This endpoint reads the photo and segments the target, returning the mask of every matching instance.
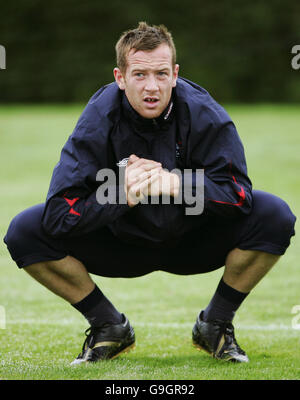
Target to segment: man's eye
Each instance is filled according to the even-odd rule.
[[[165,71],[161,71],[157,74],[160,76],[166,76],[167,74]]]
[[[138,77],[142,77],[145,75],[142,73],[136,73],[135,76]]]

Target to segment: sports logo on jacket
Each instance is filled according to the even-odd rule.
[[[115,164],[119,167],[126,167],[128,163],[129,158],[125,158],[121,160],[117,163]]]

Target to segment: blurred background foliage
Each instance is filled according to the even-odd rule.
[[[210,1],[156,0],[147,1],[55,0],[50,1],[34,0],[6,1],[0,0],[0,44],[5,46],[7,54],[7,70],[0,70],[0,103],[21,102],[85,102],[101,86],[113,80],[112,70],[115,65],[114,45],[123,31],[136,27],[138,22],[144,20],[151,24],[165,24],[172,33],[177,49],[181,75],[194,81],[207,89],[219,102],[300,102],[300,70],[293,70],[291,66],[291,49],[296,44],[300,44],[300,0],[271,0],[267,1],[215,0]]]

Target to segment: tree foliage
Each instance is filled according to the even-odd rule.
[[[171,30],[176,44],[181,75],[195,81],[208,90],[218,101],[245,102],[259,101],[288,102],[300,101],[300,72],[291,68],[291,49],[296,44],[300,44],[300,4],[298,0],[279,0],[243,2],[239,0],[192,1],[172,0],[131,1],[71,0],[45,2],[41,0],[25,0],[17,2],[1,2],[0,44],[5,46],[7,55],[6,70],[0,70],[0,102],[62,102],[85,101],[101,86],[113,80],[112,70],[115,65],[114,45],[123,31],[136,26],[138,22],[144,20],[151,24],[164,24]]]

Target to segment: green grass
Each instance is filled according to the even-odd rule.
[[[238,342],[247,352],[251,360],[249,364],[235,365],[218,362],[203,352],[198,352],[191,344],[191,331],[197,314],[209,301],[222,274],[222,269],[208,274],[182,277],[161,272],[134,279],[112,279],[93,276],[96,282],[119,310],[126,313],[135,328],[137,339],[136,350],[115,360],[92,365],[70,367],[69,363],[80,352],[87,323],[80,314],[64,301],[48,291],[15,266],[1,240],[0,247],[0,305],[6,309],[6,329],[0,329],[1,346],[0,363],[0,378],[9,380],[50,379],[150,380],[155,379],[173,380],[236,379],[300,379],[300,331],[292,328],[292,307],[300,303],[299,280],[299,265],[300,253],[299,238],[295,236],[286,254],[264,280],[260,283],[246,300],[235,317],[235,323]],[[71,133],[83,106],[0,106],[0,177],[1,185],[0,208],[0,234],[3,238],[11,218],[25,208],[45,200],[53,167],[56,163],[62,146]],[[254,188],[269,191],[281,197],[287,201],[295,214],[300,215],[300,187],[299,182],[300,160],[300,106],[276,105],[238,106],[232,105],[226,108],[234,120],[245,147],[249,171]]]

